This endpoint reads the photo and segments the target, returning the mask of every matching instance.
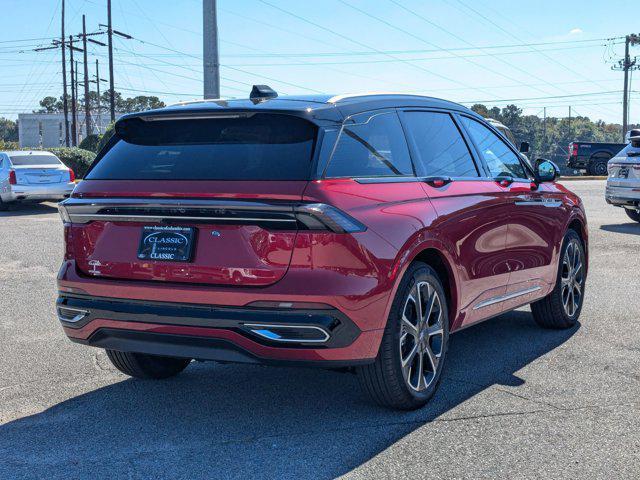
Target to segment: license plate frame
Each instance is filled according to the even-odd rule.
[[[187,263],[192,261],[193,254],[196,236],[196,228],[192,227],[170,226],[166,225],[144,226],[143,225],[137,254],[137,258],[141,260],[158,261],[179,262]]]

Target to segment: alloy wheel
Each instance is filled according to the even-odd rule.
[[[584,285],[584,270],[581,250],[578,240],[572,239],[566,248],[562,263],[561,282],[561,296],[564,310],[569,317],[573,317],[580,306],[582,299],[582,294]]]
[[[429,387],[436,378],[444,347],[443,311],[440,297],[433,285],[428,282],[417,282],[407,296],[402,313],[401,329],[399,345],[401,365],[404,379],[408,386],[415,391],[422,391]]]

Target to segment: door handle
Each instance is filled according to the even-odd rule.
[[[440,188],[452,182],[453,181],[451,177],[443,176],[433,176],[431,177],[425,177],[424,176],[423,181],[429,185],[436,188]]]
[[[500,186],[504,187],[508,187],[512,184],[514,180],[512,177],[506,176],[500,176],[495,178],[495,180]]]

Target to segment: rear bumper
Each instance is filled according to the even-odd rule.
[[[67,336],[73,341],[92,346],[123,351],[228,362],[318,365],[336,367],[373,362],[371,345],[379,342],[382,331],[362,332],[349,318],[336,309],[310,310],[289,309],[216,307],[193,304],[139,301],[63,294],[57,300],[58,317]]]
[[[68,197],[72,192],[75,186],[76,185],[72,181],[67,183],[45,185],[11,185],[11,188],[7,195],[6,201],[33,200],[59,200]]]
[[[607,185],[605,193],[605,199],[607,203],[618,206],[638,208],[640,205],[640,181],[637,185],[621,186],[617,186]]]

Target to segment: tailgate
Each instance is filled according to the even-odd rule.
[[[299,203],[307,182],[178,182],[170,185],[182,192],[195,192],[187,198],[181,198],[164,184],[164,196],[160,198],[152,196],[161,188],[158,182],[119,182],[120,189],[127,190],[130,197],[117,196],[117,189],[110,185],[110,197],[100,196],[100,183],[88,180],[78,193],[80,197],[65,201],[65,208],[71,222],[69,240],[79,270],[86,275],[117,279],[226,285],[263,286],[273,284],[284,276],[291,260],[297,229],[293,206]],[[82,193],[93,190],[93,199]],[[207,192],[218,192],[213,196]]]

